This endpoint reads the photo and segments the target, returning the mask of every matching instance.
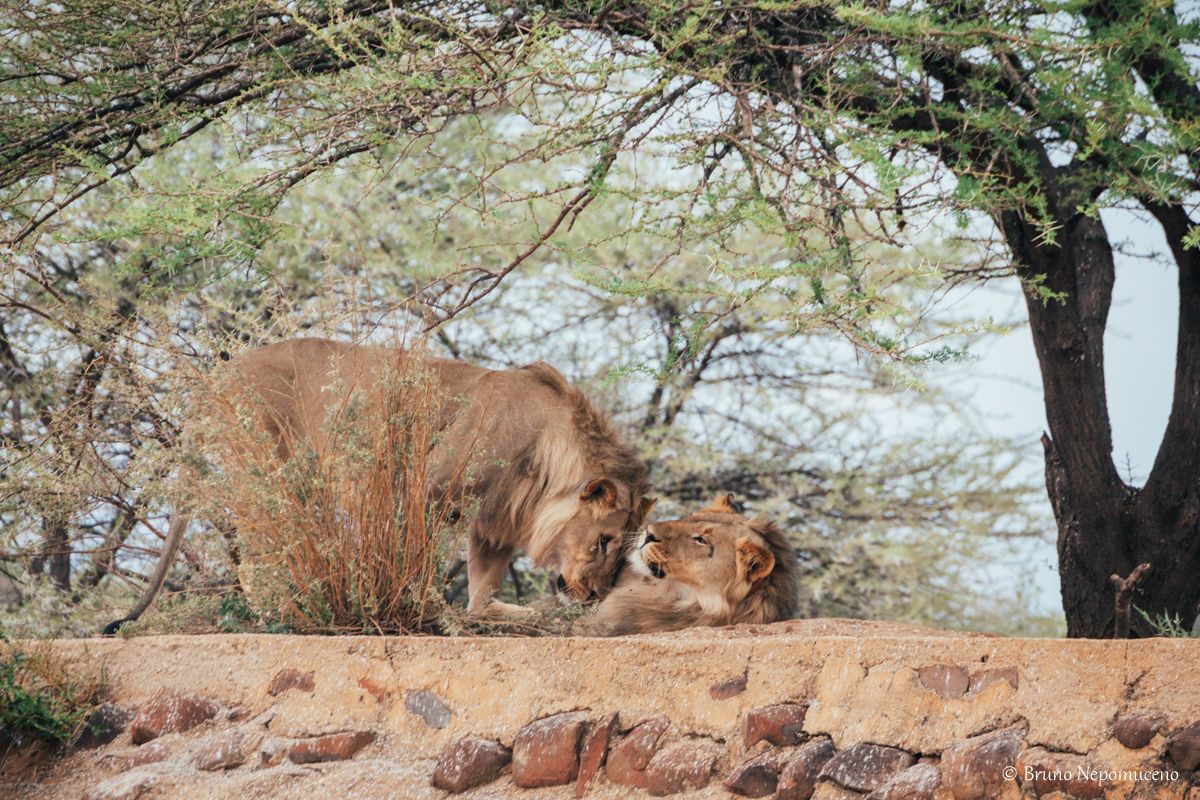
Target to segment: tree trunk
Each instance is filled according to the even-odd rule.
[[[48,521],[44,536],[43,557],[48,566],[48,571],[52,586],[61,591],[69,591],[71,583],[71,550],[67,526],[56,521]]]
[[[1115,591],[1108,576],[1130,574],[1142,561],[1152,565],[1133,593],[1132,635],[1153,635],[1154,629],[1139,613],[1177,615],[1187,628],[1200,610],[1200,550],[1197,454],[1200,442],[1194,430],[1200,416],[1200,376],[1200,268],[1181,262],[1180,340],[1173,417],[1146,487],[1140,491],[1123,483],[1113,463],[1111,434],[1104,381],[1103,341],[1115,273],[1111,246],[1102,222],[1078,215],[1063,221],[1052,245],[1038,238],[1038,231],[1012,211],[999,220],[1021,278],[1043,382],[1049,434],[1043,436],[1047,487],[1057,523],[1060,582],[1069,636],[1100,638],[1113,636]]]

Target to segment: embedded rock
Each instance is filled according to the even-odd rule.
[[[200,744],[194,760],[196,768],[205,771],[215,771],[235,768],[245,763],[247,746],[249,738],[245,732],[237,730],[212,736]]]
[[[967,671],[962,667],[946,665],[933,665],[920,668],[917,672],[918,681],[922,687],[937,694],[942,697],[949,699],[959,698],[965,695],[970,685],[970,681]]]
[[[799,744],[803,736],[803,726],[808,706],[791,703],[786,703],[752,709],[747,712],[743,720],[742,729],[744,744],[747,749],[764,740],[772,744],[781,746]]]
[[[1019,728],[1008,728],[954,743],[942,755],[943,783],[955,800],[989,800],[1000,795],[1005,785],[1009,780],[1006,776],[1005,768],[1014,768],[1024,732]]]
[[[1167,726],[1167,716],[1160,711],[1139,711],[1126,714],[1118,718],[1114,724],[1113,732],[1116,739],[1124,746],[1131,749],[1139,749],[1147,746],[1155,736]]]
[[[1013,667],[1007,667],[982,670],[971,675],[968,694],[977,695],[993,683],[1006,682],[1014,690],[1019,689],[1019,674],[1017,669]]]
[[[610,713],[597,721],[589,723],[580,746],[579,763],[575,793],[576,797],[583,797],[589,784],[602,766],[607,755],[609,743],[619,724],[619,717],[617,713]]]
[[[364,747],[376,740],[376,733],[369,731],[353,731],[326,735],[303,740],[291,744],[287,749],[287,758],[293,763],[298,764],[347,760]]]
[[[453,714],[452,710],[443,700],[427,690],[409,691],[405,699],[405,707],[408,711],[421,717],[430,728],[440,729],[447,727]]]
[[[584,714],[577,712],[570,712],[540,719],[526,725],[517,735],[514,742],[512,756],[512,774],[515,785],[527,788],[561,785],[575,780],[578,774],[580,746],[587,720]]]
[[[636,727],[610,751],[605,767],[606,778],[616,783],[633,786],[643,786],[645,779],[643,772],[656,751],[659,742],[669,726],[669,722],[664,716],[647,721]]]
[[[294,689],[309,693],[315,692],[315,671],[302,672],[298,670],[289,668],[278,671],[270,682],[268,689],[268,695],[277,696],[289,690]]]
[[[835,748],[829,740],[813,741],[799,748],[786,763],[781,771],[775,800],[810,800],[817,786],[821,769],[835,754]]]
[[[929,763],[918,763],[898,773],[869,795],[867,800],[933,800],[941,784],[940,775],[936,766]]]
[[[1171,761],[1182,770],[1196,770],[1200,765],[1200,720],[1186,727],[1172,733],[1167,742],[1167,753]]]
[[[139,708],[131,724],[131,737],[134,744],[142,744],[167,733],[183,732],[191,729],[215,716],[220,708],[214,700],[187,692],[162,687],[149,697]]]
[[[171,755],[171,750],[165,744],[155,741],[138,747],[126,760],[126,769],[167,760]]]
[[[850,746],[838,753],[826,763],[819,773],[820,778],[830,780],[844,788],[861,792],[870,792],[880,787],[898,772],[911,766],[917,760],[910,753],[893,747],[867,743],[861,743]]]
[[[664,796],[707,787],[715,771],[720,750],[715,744],[695,741],[682,741],[664,748],[653,756],[643,772],[644,780],[643,786],[652,796]]]
[[[747,669],[740,675],[728,678],[711,685],[709,689],[709,695],[714,700],[721,700],[728,699],[744,692],[747,686],[748,680],[749,670]]]
[[[768,751],[744,761],[733,770],[724,782],[724,786],[733,793],[746,797],[756,798],[774,794],[777,788],[780,770],[777,753],[773,751]]]
[[[442,751],[431,779],[434,787],[453,793],[460,793],[494,781],[512,760],[512,754],[507,748],[495,741],[476,738],[464,738],[447,745]]]

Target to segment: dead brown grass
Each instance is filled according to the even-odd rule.
[[[447,418],[447,403],[419,348],[410,348],[381,379],[368,386],[341,386],[343,399],[326,419],[327,443],[316,449],[308,442],[292,442],[293,457],[280,464],[273,443],[265,439],[259,414],[249,412],[226,393],[215,394],[211,407],[218,411],[220,436],[213,436],[218,461],[219,498],[238,534],[242,562],[238,573],[252,607],[264,621],[302,632],[410,633],[435,631],[443,611],[441,571],[465,524],[463,489],[468,458],[465,453],[447,486],[433,486],[431,452],[437,444],[438,424]]]

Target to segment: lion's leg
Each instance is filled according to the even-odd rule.
[[[514,548],[510,546],[494,547],[472,536],[468,544],[468,614],[477,617],[489,618],[518,616],[528,612],[520,606],[494,600],[494,596],[498,590],[505,571],[512,557]]]

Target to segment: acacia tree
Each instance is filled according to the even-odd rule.
[[[609,283],[632,264],[656,263],[677,244],[654,234],[623,231],[637,199],[610,193],[598,198],[567,235],[534,255],[486,299],[438,330],[429,347],[477,363],[508,367],[548,359],[609,410],[649,461],[664,518],[694,509],[720,492],[733,491],[753,512],[769,514],[788,529],[805,565],[806,614],[860,616],[1016,633],[1057,631],[1034,620],[1018,584],[978,583],[979,564],[1046,530],[1034,487],[1012,474],[1025,455],[1010,442],[978,441],[946,420],[970,405],[933,391],[912,393],[880,373],[888,364],[860,360],[810,312],[806,334],[776,313],[785,296],[731,307],[726,296],[705,287],[715,257],[728,269],[754,267],[768,251],[787,252],[786,238],[752,231],[720,241],[687,241],[685,251],[662,264],[654,291],[623,291]],[[453,263],[459,252],[478,253],[499,229],[537,235],[514,205],[500,219],[483,217],[446,200],[477,183],[471,175],[447,176],[443,164],[483,162],[493,134],[472,141],[461,133],[481,124],[464,120],[434,139],[433,148],[395,163],[386,151],[298,185],[277,213],[279,229],[255,259],[273,265],[267,282],[226,274],[197,291],[133,292],[134,280],[118,281],[122,251],[155,249],[147,237],[124,243],[106,259],[96,259],[86,231],[111,217],[111,208],[140,202],[136,188],[111,185],[75,204],[38,248],[38,257],[59,266],[54,296],[36,282],[16,276],[1,296],[26,310],[7,314],[5,334],[36,392],[0,392],[0,409],[22,403],[28,422],[0,421],[12,458],[0,481],[0,558],[46,553],[58,556],[73,591],[65,596],[37,582],[26,607],[0,621],[18,631],[95,631],[95,618],[128,606],[123,583],[137,580],[157,551],[171,482],[158,480],[177,462],[193,463],[188,447],[176,447],[169,421],[184,418],[174,400],[224,349],[229,351],[298,331],[390,342],[413,320],[390,310],[429,264]],[[232,577],[220,532],[201,524],[189,538],[170,583],[203,607]],[[185,171],[235,156],[210,130],[139,172],[139,183],[171,177],[187,185]],[[131,307],[119,332],[98,344],[102,359],[79,346],[112,317],[103,307],[118,296]],[[920,286],[908,276],[886,292],[894,306],[921,305],[935,285]],[[940,317],[921,322],[923,338],[959,342],[962,327]],[[504,192],[538,180],[542,168],[530,164],[493,180]],[[79,397],[71,368],[82,361],[99,371],[91,397]],[[922,430],[895,430],[878,417],[894,407]],[[52,508],[65,539],[46,540],[39,526]],[[886,275],[893,254],[880,253],[878,270]],[[512,121],[501,115],[483,124],[504,129]],[[528,591],[532,577],[519,567],[514,574]],[[56,447],[45,446],[52,426]]]
[[[190,224],[150,256],[154,274],[173,275],[217,253],[248,259],[271,234],[272,214],[291,187],[330,165],[398,138],[419,141],[466,112],[515,107],[533,141],[472,169],[480,191],[458,199],[490,214],[501,203],[540,201],[535,234],[411,288],[434,325],[469,308],[540,249],[557,245],[596,198],[613,191],[639,196],[643,209],[629,224],[677,242],[758,226],[787,238],[789,259],[715,273],[730,308],[763,295],[788,298],[776,316],[802,329],[817,317],[869,354],[887,358],[938,358],[892,323],[869,279],[875,242],[900,243],[935,210],[952,210],[968,227],[986,224],[998,249],[995,257],[961,265],[957,278],[1015,274],[1023,286],[1043,379],[1049,431],[1044,439],[1047,485],[1056,516],[1063,601],[1071,636],[1105,636],[1115,629],[1111,576],[1150,563],[1133,602],[1150,613],[1193,618],[1200,608],[1200,265],[1193,219],[1200,160],[1195,19],[1181,19],[1172,5],[1141,0],[1099,0],[1068,6],[1037,0],[961,0],[955,3],[547,2],[292,3],[285,7],[253,0],[200,0],[180,8],[107,1],[15,15],[0,69],[7,110],[0,112],[0,185],[15,267],[53,286],[37,262],[36,242],[67,203],[98,186],[136,173],[137,164],[222,119],[239,118],[248,164],[269,152],[271,168],[199,181],[196,190],[165,202],[121,231],[162,231],[188,207]],[[1179,274],[1180,318],[1173,409],[1146,485],[1128,486],[1115,469],[1104,383],[1103,338],[1114,278],[1113,241],[1099,211],[1118,206],[1141,208],[1160,224]],[[520,196],[495,197],[488,181],[508,163],[565,159],[575,165]],[[680,166],[670,180],[619,181],[612,167],[655,146]],[[658,264],[649,264],[620,280],[625,290],[653,290]],[[701,326],[722,324],[727,314],[694,319]]]

